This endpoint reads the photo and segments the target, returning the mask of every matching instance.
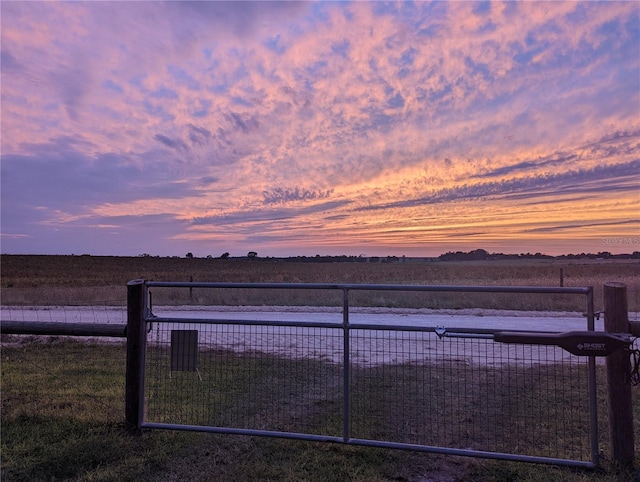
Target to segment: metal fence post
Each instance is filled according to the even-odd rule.
[[[630,379],[630,360],[629,353],[625,350],[619,350],[607,357],[606,363],[609,400],[609,419],[612,460],[623,467],[632,467],[634,462],[634,442],[632,397]],[[627,288],[625,284],[614,282],[604,283],[604,327],[606,332],[621,333],[629,333],[629,326],[627,304]]]
[[[145,280],[133,280],[127,283],[127,342],[125,404],[125,417],[126,427],[129,432],[136,435],[141,433],[144,403],[143,396],[144,363],[146,348],[146,325],[145,321],[146,295]]]
[[[350,338],[349,315],[349,290],[345,288],[343,291],[343,375],[343,442],[349,442],[351,430],[351,405],[350,382],[351,367],[350,354]]]

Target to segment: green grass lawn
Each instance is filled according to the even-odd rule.
[[[516,480],[609,481],[633,480],[633,474],[617,471],[604,460],[602,469],[586,471],[543,465],[497,461],[325,443],[229,435],[178,432],[166,430],[144,430],[141,436],[132,436],[124,432],[124,371],[125,347],[121,344],[88,344],[57,339],[33,340],[4,336],[2,346],[1,476],[3,481],[69,480],[74,481],[278,480],[337,481],[437,480],[488,481]],[[320,434],[341,434],[341,412],[340,370],[333,365],[317,361],[289,360],[274,356],[241,355],[219,351],[201,359],[202,383],[194,372],[156,373],[148,385],[148,419],[190,423],[211,423]],[[503,400],[510,398],[515,422],[534,416],[541,421],[533,441],[519,436],[517,422],[506,439],[523,444],[522,451],[535,450],[540,437],[547,437],[544,426],[568,401],[553,397],[547,405],[536,400],[549,390],[549,378],[560,384],[572,384],[553,368],[534,369],[520,376],[520,386],[508,385],[511,374],[501,369],[487,371],[481,380],[463,379],[470,392],[461,397],[460,406],[440,406],[440,395],[455,402],[456,385],[439,382],[437,377],[462,377],[461,367],[454,364],[447,367],[389,366],[356,369],[351,377],[358,416],[352,421],[358,437],[424,438],[427,431],[440,432],[439,442],[456,443],[446,438],[463,432],[469,445],[486,442],[486,432],[495,421],[493,415],[474,412],[474,406],[485,400],[487,387],[500,380],[502,385],[516,387],[516,393],[494,395]],[[446,432],[447,427],[468,423],[473,420],[474,430]],[[640,395],[637,387],[634,392],[636,425],[639,419]],[[606,419],[602,418],[602,448],[607,454]],[[568,436],[557,443],[574,443]],[[599,394],[601,406],[606,394],[601,390]],[[494,407],[497,414],[507,408]],[[391,406],[400,412],[388,413]]]

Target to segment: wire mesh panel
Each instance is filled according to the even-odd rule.
[[[588,368],[586,358],[573,356],[557,347],[533,345],[505,345],[486,338],[439,337],[432,331],[385,328],[349,330],[349,395],[348,438],[572,460],[590,460],[590,444]],[[310,434],[340,437],[344,429],[344,329],[250,324],[156,323],[150,337],[146,378],[146,421],[156,423]]]
[[[342,365],[331,362],[330,358],[341,356],[342,333],[339,329],[221,324],[167,324],[157,323],[153,330],[147,352],[146,395],[146,418],[149,422],[316,434],[337,436],[341,434],[342,386]],[[175,370],[176,357],[176,333],[196,332],[198,374],[193,370]],[[173,336],[173,354],[171,348],[172,332]],[[191,358],[186,365],[192,366]]]
[[[490,339],[472,338],[437,338],[433,332],[399,332],[387,330],[352,330],[351,339],[356,361],[351,370],[351,427],[352,437],[460,449],[578,460],[590,460],[588,376],[586,360],[566,354],[556,347],[521,345],[507,347]]]

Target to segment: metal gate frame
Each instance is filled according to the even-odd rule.
[[[589,468],[597,467],[599,459],[595,356],[588,355],[588,398],[591,460],[587,461],[496,452],[433,446],[354,438],[350,437],[350,330],[366,330],[375,329],[372,325],[349,323],[349,293],[355,291],[394,291],[480,293],[553,294],[584,295],[586,299],[587,332],[580,332],[586,335],[595,330],[595,319],[593,287],[486,286],[429,285],[290,283],[230,283],[208,282],[170,282],[135,280],[128,282],[128,342],[126,397],[126,421],[130,430],[139,432],[144,428],[167,429],[330,442],[352,445],[408,450],[440,454]],[[145,379],[147,334],[152,323],[190,323],[224,323],[260,325],[339,328],[343,330],[344,359],[343,389],[344,393],[342,437],[250,429],[200,426],[147,422],[145,418]],[[213,288],[234,289],[341,290],[343,295],[342,323],[272,322],[257,321],[217,320],[159,317],[154,316],[150,310],[148,289],[153,287],[164,288]],[[457,329],[443,334],[438,327],[403,327],[408,330],[431,331],[441,336],[476,337],[493,338],[495,334],[505,330],[481,329]],[[548,340],[537,343],[562,346],[557,341]],[[528,332],[529,335],[541,335],[548,338],[549,332]],[[518,332],[511,331],[510,334],[517,336]]]

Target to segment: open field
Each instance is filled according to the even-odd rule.
[[[528,480],[597,481],[608,482],[634,480],[634,474],[620,472],[608,463],[605,379],[599,367],[599,398],[603,470],[590,471],[390,450],[251,437],[146,430],[139,438],[123,434],[124,394],[124,346],[119,343],[89,345],[53,337],[2,336],[2,447],[1,479],[11,481],[29,480],[114,481],[242,480],[375,481],[397,480],[427,482]],[[1,256],[1,305],[80,305],[111,304],[122,308],[126,302],[126,282],[138,278],[179,281],[358,283],[534,286],[558,286],[562,269],[565,286],[595,286],[596,310],[602,309],[602,284],[608,281],[627,283],[630,312],[640,312],[640,263],[636,260],[596,260],[574,261],[524,260],[468,262],[318,263],[239,259],[133,258],[78,256]],[[496,405],[491,417],[472,412],[483,389],[482,379],[469,379],[467,405],[439,415],[444,406],[431,400],[422,388],[425,374],[408,370],[404,379],[374,366],[355,372],[365,413],[373,414],[377,423],[362,430],[402,433],[428,417],[428,428],[465,424],[470,416],[480,424],[471,435],[491,433],[491,423],[504,412]],[[411,296],[403,298],[384,292],[373,292],[357,300],[360,306],[461,310],[472,307],[524,310],[580,312],[584,307],[571,301],[549,297],[526,298],[454,296]],[[236,353],[216,362],[216,367],[224,366],[227,397],[217,417],[235,419],[248,376],[266,390],[291,382],[299,377],[299,361],[274,354],[258,363],[248,353]],[[263,298],[220,291],[213,294],[194,289],[192,294],[184,290],[154,290],[154,302],[159,305],[309,305],[309,296],[291,297],[291,292],[272,292]],[[509,406],[534,407],[525,415],[547,417],[565,401],[540,404],[541,395],[524,390],[503,394]],[[281,423],[269,417],[282,412],[283,400],[276,396],[264,399],[257,415],[263,424]],[[336,416],[303,418],[311,434],[337,430]],[[316,408],[338,406],[330,390],[320,399],[309,398],[308,392],[290,394]],[[633,389],[636,443],[640,438],[640,390]],[[533,366],[526,372],[531,380],[545,380],[553,367]],[[488,367],[487,378],[509,380],[508,367]],[[327,375],[334,368],[324,361],[315,361],[311,367],[315,373]],[[405,416],[401,426],[385,410],[400,405]],[[339,307],[340,297],[315,299],[318,306]],[[553,375],[554,384],[572,386],[573,380]],[[164,407],[154,403],[152,416],[162,416]],[[394,383],[403,389],[381,391]],[[563,447],[573,443],[568,439],[557,442]],[[548,381],[537,388],[548,391]]]
[[[406,452],[402,451],[252,437],[151,430],[136,438],[125,434],[122,426],[124,359],[124,345],[91,345],[53,339],[20,343],[13,337],[3,339],[2,388],[2,481],[68,480],[73,481],[188,481],[192,480],[353,481],[479,481],[528,480],[597,481],[608,482],[633,480],[633,474],[618,471],[603,459],[603,469],[594,471]],[[456,365],[419,372],[420,367],[413,365],[400,370],[368,368],[354,372],[354,402],[373,418],[354,419],[354,427],[364,436],[387,434],[429,436],[449,433],[450,427],[465,426],[465,444],[477,444],[496,433],[494,425],[505,412],[497,405],[491,414],[477,413],[477,408],[487,394],[483,379],[468,376],[465,397],[459,398],[456,386],[442,383],[440,375],[464,375]],[[336,376],[334,365],[320,362],[305,364],[279,357],[261,357],[215,352],[215,366],[202,365],[203,377],[218,372],[215,396],[219,397],[215,412],[206,414],[196,395],[182,399],[180,412],[175,412],[176,400],[161,398],[151,402],[149,417],[157,418],[173,413],[185,417],[214,417],[234,423],[243,415],[247,384],[260,384],[269,396],[261,397],[250,418],[268,427],[284,423],[303,424],[310,433],[332,433],[338,431],[340,391],[325,390],[313,396],[301,379],[330,381]],[[570,401],[548,397],[548,376],[561,385],[573,386],[576,380],[570,375],[566,379],[552,367],[533,367],[520,380],[536,382],[507,394],[512,417],[541,417],[538,431],[520,434],[518,422],[499,438],[512,445],[517,440],[520,450],[534,449],[548,435],[545,420]],[[584,427],[580,424],[569,428],[558,444],[563,449],[571,448]],[[606,413],[601,413],[602,449],[608,454]],[[486,372],[485,377],[508,379],[511,374],[500,367]],[[459,399],[461,406],[433,403],[449,389],[452,403]],[[194,386],[186,377],[194,375],[185,372],[172,381],[177,385]],[[640,417],[640,392],[635,390],[635,417]],[[424,391],[424,377],[432,376],[433,390]],[[402,406],[402,418],[387,411],[394,406]],[[604,405],[605,388],[599,388],[600,407]],[[426,423],[430,430],[414,432],[414,428]],[[206,390],[207,383],[194,385],[198,390]],[[510,385],[501,385],[496,390],[507,390]],[[283,425],[280,429],[300,428]],[[279,418],[287,412],[289,419]]]
[[[317,263],[268,259],[230,259],[127,257],[2,255],[0,259],[1,287],[1,303],[7,305],[92,304],[106,302],[121,304],[126,300],[126,283],[134,278],[162,281],[268,282],[299,283],[362,283],[456,285],[559,286],[562,271],[564,286],[594,286],[596,311],[602,308],[602,284],[613,281],[627,284],[629,311],[640,311],[640,260],[512,260],[449,262],[437,261]],[[499,296],[464,297],[443,293],[435,295],[412,295],[400,299],[388,296],[361,300],[363,306],[389,306],[437,308],[460,308],[477,307],[528,310],[563,310],[578,311],[584,308],[562,299],[528,299]],[[158,294],[157,304],[218,304],[272,304],[276,305],[309,304],[309,298],[293,299],[289,293],[270,292],[268,297],[256,299],[230,298],[230,293],[218,292],[205,294],[196,290],[190,295],[183,290]],[[341,302],[334,296],[315,300],[318,305],[335,305]]]

